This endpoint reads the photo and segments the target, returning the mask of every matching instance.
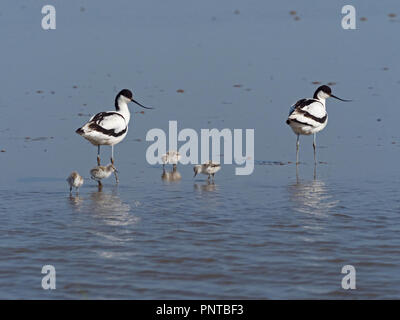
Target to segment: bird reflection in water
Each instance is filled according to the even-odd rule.
[[[177,167],[175,165],[172,170],[173,171],[166,171],[164,167],[163,170],[161,177],[162,181],[170,183],[179,182],[181,179],[182,178],[180,173],[177,171]]]
[[[74,210],[79,212],[80,211],[82,210],[83,202],[84,202],[83,198],[78,195],[73,196],[75,195],[70,194],[68,198],[69,204],[72,206]]]
[[[194,186],[194,190],[201,192],[213,192],[217,190],[217,185],[213,182],[207,181],[207,183],[205,184],[201,184],[195,183]]]
[[[297,165],[296,167],[296,183],[288,186],[290,200],[293,204],[293,210],[299,212],[319,216],[326,216],[338,205],[339,201],[334,199],[324,181],[317,179],[316,170],[316,166],[314,166],[314,178],[310,181],[300,180]]]
[[[137,222],[138,218],[131,213],[131,207],[129,204],[122,202],[117,192],[117,188],[114,188],[111,193],[105,192],[101,190],[96,192],[92,192],[89,197],[90,202],[88,210],[97,217],[103,220],[107,225],[118,226],[123,226],[133,224]]]
[[[205,210],[209,211],[215,208],[219,208],[220,206],[224,204],[224,200],[218,191],[218,185],[211,181],[207,181],[203,184],[197,183],[194,184],[194,191],[197,193],[196,198],[200,207],[208,208]]]

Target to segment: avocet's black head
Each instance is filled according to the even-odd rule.
[[[315,92],[313,98],[316,99],[326,99],[330,97],[332,97],[339,100],[347,102],[352,101],[350,100],[345,100],[335,96],[335,95],[332,94],[332,91],[330,87],[326,85],[321,85]]]
[[[152,109],[154,108],[144,106],[138,102],[133,99],[133,94],[130,90],[126,89],[122,89],[117,95],[115,99],[115,105],[117,112],[120,108],[119,105],[119,101],[125,102],[126,103],[133,102],[145,109]]]
[[[331,96],[331,92],[332,92],[330,87],[326,85],[321,85],[323,86],[318,87],[314,94],[313,98],[316,99],[324,97],[324,99]]]
[[[117,97],[121,96],[121,95],[130,100],[132,100],[133,96],[132,92],[131,91],[127,89],[125,89],[121,90],[118,94]]]

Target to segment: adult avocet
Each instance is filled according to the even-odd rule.
[[[348,102],[352,100],[345,100],[334,96],[331,92],[331,88],[325,85],[323,85],[316,90],[312,99],[302,99],[298,101],[291,107],[288,118],[286,122],[292,129],[297,136],[296,151],[296,164],[299,164],[298,152],[299,154],[299,139],[300,135],[314,135],[313,145],[314,153],[314,163],[316,163],[316,133],[322,130],[326,127],[328,120],[328,114],[327,114],[325,102],[327,98],[332,97],[339,100]]]
[[[98,146],[97,162],[100,166],[100,145],[109,145],[112,147],[111,162],[114,166],[114,146],[123,140],[127,134],[128,130],[128,124],[130,120],[130,114],[128,106],[128,102],[133,102],[145,109],[152,109],[154,108],[144,106],[133,99],[133,95],[131,91],[127,89],[122,89],[117,95],[115,99],[115,107],[116,111],[101,112],[92,117],[84,126],[76,130],[76,133],[82,136],[96,146]],[[114,172],[117,184],[118,182],[118,178],[116,172]]]

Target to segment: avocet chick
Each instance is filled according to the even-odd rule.
[[[72,191],[72,187],[76,188],[76,192],[79,192],[79,186],[80,188],[83,184],[84,180],[83,178],[78,172],[74,171],[73,171],[66,180],[67,180],[68,183],[70,187],[70,194]]]
[[[97,166],[90,170],[91,178],[96,181],[98,182],[99,186],[102,186],[101,180],[104,179],[108,178],[112,173],[117,172],[118,172],[114,166],[113,164],[110,164],[106,166]]]
[[[220,164],[212,163],[210,160],[209,162],[201,165],[195,165],[193,169],[194,169],[194,176],[195,178],[197,174],[200,173],[207,175],[208,175],[208,180],[210,180],[211,175],[214,181],[214,179],[215,173],[219,171],[221,169],[221,165]]]
[[[176,168],[177,163],[178,163],[181,158],[181,156],[179,152],[175,151],[168,151],[167,153],[162,156],[163,168],[164,168],[166,164],[173,164],[173,168]]]

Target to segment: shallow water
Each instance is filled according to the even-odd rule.
[[[398,59],[399,18],[387,17],[390,12],[400,14],[398,1],[386,1],[382,4],[354,1],[359,17],[366,16],[366,21],[357,21],[357,30],[343,30],[340,25],[341,5],[311,1],[301,6],[297,1],[285,1],[271,5],[258,0],[247,4],[240,1],[188,3],[182,1],[134,3],[123,1],[72,4],[54,0],[57,11],[57,30],[43,31],[40,27],[40,5],[21,1],[7,4],[0,12],[0,37],[2,42],[0,111],[0,163],[2,170],[0,189],[0,298],[46,299],[51,298],[83,299],[98,298],[168,299],[201,298],[315,298],[398,298],[400,294],[400,236],[399,169],[400,143],[397,122],[400,113],[396,101],[400,83]],[[251,176],[234,176],[234,165],[225,165],[210,185],[203,176],[194,180],[191,166],[178,166],[182,179],[176,182],[162,181],[162,166],[150,166],[145,160],[146,132],[152,128],[168,129],[168,120],[178,120],[178,128],[255,128],[255,170]],[[120,179],[118,187],[110,177],[100,192],[89,176],[89,171],[96,163],[96,149],[73,132],[93,113],[112,108],[115,92],[124,87],[134,89],[137,100],[156,109],[134,114],[127,138],[115,150]],[[319,163],[314,172],[311,137],[302,137],[300,148],[301,163],[297,173],[294,163],[296,138],[284,122],[290,106],[296,99],[312,95],[316,82],[337,82],[332,87],[334,95],[355,100],[348,104],[328,100],[329,124],[317,138]],[[357,290],[346,291],[341,288],[342,266],[352,264],[357,270]],[[56,267],[57,289],[49,292],[41,288],[42,266],[48,264]],[[73,169],[84,175],[85,183],[78,195],[69,195],[65,179]],[[108,161],[110,149],[102,148],[102,160]],[[296,10],[300,20],[294,20],[290,10]]]

